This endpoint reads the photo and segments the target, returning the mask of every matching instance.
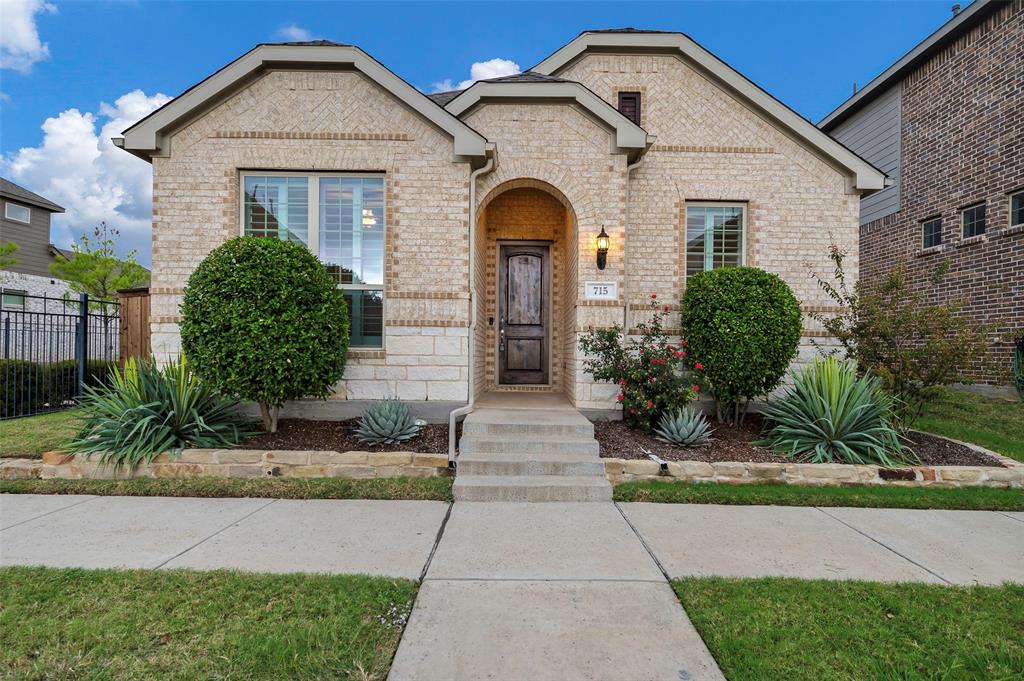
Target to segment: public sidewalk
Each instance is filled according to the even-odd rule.
[[[1024,513],[878,509],[586,503],[467,503],[319,500],[217,499],[35,495],[0,495],[0,565],[39,564],[52,566],[229,569],[269,572],[363,573],[422,580],[422,585],[390,674],[390,681],[472,679],[723,679],[720,672],[665,579],[696,575],[761,576],[927,582],[949,584],[1024,582]]]

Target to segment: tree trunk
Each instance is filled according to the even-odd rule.
[[[265,430],[270,433],[277,433],[277,428],[279,411],[279,407],[270,407],[269,403],[259,403],[262,424]]]

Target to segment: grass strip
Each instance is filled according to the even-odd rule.
[[[211,572],[134,570],[128,571],[16,567],[0,569],[0,677],[7,679],[258,679],[317,678],[384,680],[413,602],[417,587],[412,581],[358,576],[244,574],[224,571]]]
[[[1012,402],[952,389],[944,389],[939,397],[925,405],[924,413],[912,426],[917,429],[958,440],[977,444],[1024,463],[1024,402]]]
[[[673,582],[673,587],[691,619],[729,681],[849,681],[867,679],[910,681],[1007,681],[1024,679],[1024,586],[971,587],[771,578],[755,579],[693,578]]]
[[[254,479],[195,477],[191,478],[140,478],[120,480],[78,480],[60,479],[0,481],[0,493],[25,494],[81,494],[111,496],[227,497],[306,499],[436,500],[452,501],[452,477],[406,477],[359,479],[335,478],[258,478]]]
[[[710,483],[691,483],[675,481],[634,481],[621,483],[614,487],[614,500],[625,502],[684,503],[699,504],[860,507],[930,509],[1024,511],[1024,490],[996,488],[920,488],[881,486],[817,487],[774,484],[729,485]]]
[[[39,458],[43,453],[60,449],[69,438],[77,434],[81,427],[80,410],[75,409],[61,411],[23,418],[7,419],[0,421],[0,457],[12,458]]]

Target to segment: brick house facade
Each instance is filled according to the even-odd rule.
[[[792,112],[688,38],[675,32],[585,32],[525,74],[477,83],[463,91],[424,96],[355,47],[323,42],[261,45],[129,129],[114,143],[154,163],[152,337],[154,353],[163,358],[179,352],[178,308],[188,276],[209,251],[233,236],[268,229],[302,240],[339,273],[339,283],[362,313],[361,331],[333,400],[304,408],[346,416],[362,408],[359,402],[393,395],[412,402],[425,416],[436,416],[490,391],[561,392],[579,409],[614,409],[613,386],[595,383],[580,367],[578,336],[591,327],[631,323],[647,311],[651,293],[675,308],[689,270],[736,261],[780,274],[809,311],[829,304],[807,275],[810,268],[828,272],[828,244],[834,239],[856,258],[859,197],[884,188],[885,175]],[[640,92],[640,124],[616,110],[620,92]],[[598,266],[596,235],[603,228],[611,239],[605,266]],[[518,243],[545,255],[506,255]],[[821,334],[808,319],[805,340]],[[513,337],[517,327],[535,334]]]
[[[1004,383],[1008,378],[1014,339],[1024,332],[1024,208],[1011,215],[1011,203],[1024,204],[1024,1],[990,2],[978,0],[916,49],[920,54],[897,64],[823,121],[821,127],[899,179],[895,194],[882,211],[873,208],[876,198],[865,199],[866,214],[860,218],[860,278],[870,282],[902,263],[907,269],[913,288],[932,302],[967,301],[964,312],[979,324],[992,327],[989,361],[966,368],[969,376],[982,383]],[[984,231],[972,237],[964,210],[984,205]],[[936,285],[931,276],[946,261],[949,272]],[[889,115],[879,115],[886,98],[891,100]],[[890,159],[895,166],[886,168],[882,159]]]

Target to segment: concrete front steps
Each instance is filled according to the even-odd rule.
[[[574,409],[537,410],[531,409],[485,409],[474,411],[464,421],[453,491],[456,501],[611,501],[611,486],[606,477],[603,463],[598,456],[599,446],[593,435],[593,425]]]

